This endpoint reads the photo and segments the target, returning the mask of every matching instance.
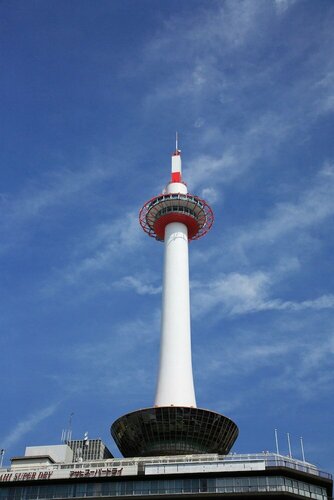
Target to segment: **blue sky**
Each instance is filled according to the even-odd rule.
[[[138,211],[144,202],[161,191],[169,178],[170,155],[173,150],[175,131],[179,131],[185,179],[191,192],[207,199],[215,211],[215,226],[205,238],[190,244],[193,362],[198,406],[228,414],[241,428],[234,452],[275,450],[274,429],[278,429],[281,453],[288,453],[286,433],[290,432],[293,456],[300,458],[299,438],[303,435],[306,458],[328,471],[333,471],[333,412],[334,311],[333,272],[334,160],[333,122],[334,102],[334,3],[329,0],[231,0],[211,1],[101,0],[14,0],[0,3],[1,93],[0,203],[1,385],[0,447],[6,448],[6,459],[23,453],[25,445],[57,444],[73,411],[73,437],[101,437],[116,454],[108,426],[123,413],[153,404],[158,358],[163,245],[147,237],[138,225]]]

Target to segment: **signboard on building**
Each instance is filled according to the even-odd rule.
[[[25,468],[25,470],[17,471],[19,470],[12,471],[0,472],[0,483],[8,482],[41,480],[62,479],[77,479],[98,478],[131,475],[137,475],[138,471],[138,465],[133,465],[121,467],[113,467],[109,466],[94,468],[85,467],[63,468],[60,467],[56,468],[52,467],[44,468]]]

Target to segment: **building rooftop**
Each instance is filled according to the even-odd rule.
[[[275,467],[293,469],[297,471],[332,480],[332,475],[319,469],[313,464],[286,456],[268,452],[255,454],[232,454],[225,456],[214,454],[149,457],[117,458],[89,461],[41,464],[37,465],[34,461],[29,465],[27,456],[22,464],[0,469],[0,483],[3,475],[15,471],[15,473],[30,471],[42,472],[46,470],[53,473],[54,478],[68,477],[71,470],[75,471],[99,469],[122,469],[121,475],[137,475],[139,471],[149,475],[205,472],[259,470],[264,470]]]
[[[0,500],[22,500],[27,498],[48,500],[53,499],[63,499],[108,498],[140,496],[145,498],[153,496],[179,496],[184,494],[195,497],[206,495],[211,498],[224,496],[226,500],[241,496],[245,499],[259,497],[267,498],[273,496],[278,500],[288,497],[309,498],[316,500],[328,500],[332,498],[332,476],[318,469],[315,465],[285,456],[272,453],[261,453],[257,454],[233,454],[225,456],[212,454],[196,455],[119,458],[89,461],[38,464],[34,461],[0,469]]]

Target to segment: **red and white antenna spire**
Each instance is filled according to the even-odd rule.
[[[176,132],[176,147],[175,151],[172,156],[172,172],[171,181],[174,182],[178,182],[178,183],[182,181],[182,175],[181,154],[181,150],[179,150],[178,145],[178,132]]]

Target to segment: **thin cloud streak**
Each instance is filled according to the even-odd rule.
[[[101,274],[103,271],[108,272],[109,283],[113,283],[113,275],[117,275],[120,270],[116,263],[126,256],[129,257],[133,252],[137,252],[141,245],[143,240],[142,235],[138,227],[136,213],[130,211],[119,218],[113,220],[109,223],[100,224],[88,235],[83,236],[79,244],[73,250],[72,254],[69,258],[69,264],[60,269],[56,270],[48,279],[41,289],[41,293],[47,297],[67,287],[80,287],[88,283],[90,296],[102,290],[106,291],[111,285],[106,286],[101,283]]]
[[[51,377],[67,396],[83,394],[88,390],[94,391],[95,395],[99,392],[110,396],[117,395],[117,398],[131,398],[134,391],[153,391],[152,379],[156,376],[152,372],[152,362],[155,366],[157,359],[145,359],[147,352],[159,342],[160,318],[160,310],[151,310],[149,315],[145,315],[113,324],[108,331],[104,332],[100,341],[96,338],[94,342],[82,341],[77,345],[73,346],[70,352],[64,353],[68,358],[70,370],[55,374]],[[112,366],[112,377],[106,375]],[[132,384],[135,379],[137,384]],[[65,356],[62,351],[61,356]]]
[[[297,329],[295,322],[290,329],[289,321],[282,320],[277,324],[273,324],[269,332],[255,332],[251,329],[235,331],[229,338],[229,343],[222,339],[213,339],[211,343],[207,344],[205,354],[201,353],[201,363],[205,363],[206,371],[200,373],[201,384],[220,377],[226,379],[244,378],[257,374],[257,385],[261,387],[263,391],[290,392],[297,393],[304,400],[317,399],[330,388],[334,380],[334,375],[331,369],[334,359],[334,337],[331,331],[321,331],[315,336],[312,328],[309,328],[307,319],[301,321]]]
[[[41,423],[41,422],[54,414],[58,407],[60,403],[54,403],[42,409],[37,411],[34,413],[29,415],[24,419],[19,422],[9,433],[2,441],[2,446],[5,448],[9,448],[18,442],[27,434],[35,429],[37,425]]]
[[[121,290],[133,289],[137,293],[140,295],[153,295],[160,294],[162,290],[162,286],[154,286],[150,281],[150,280],[140,276],[139,277],[133,276],[125,276],[120,280],[114,283],[115,287]]]
[[[46,175],[34,183],[26,184],[22,190],[14,196],[5,194],[0,197],[1,214],[0,219],[0,226],[5,237],[0,246],[0,252],[5,253],[13,246],[18,246],[20,241],[30,237],[33,230],[32,222],[43,217],[52,217],[48,211],[52,210],[56,214],[60,205],[63,207],[67,205],[82,204],[83,199],[82,194],[94,185],[99,183],[105,181],[113,175],[112,169],[105,169],[94,165],[80,171],[75,171],[67,169],[60,169],[50,174]]]
[[[299,233],[325,220],[329,217],[334,215],[334,166],[326,164],[315,179],[315,186],[311,187],[300,194],[297,202],[289,202],[277,204],[266,219],[252,226],[249,231],[242,231],[235,241],[234,248],[244,250],[249,247],[255,245],[271,244],[278,239],[286,236],[286,234],[293,231]]]
[[[43,188],[33,184],[26,186],[22,192],[18,194],[16,198],[11,198],[7,195],[3,195],[2,208],[2,216],[0,223],[5,224],[16,222],[21,223],[39,215],[44,210],[49,207],[63,203],[65,199],[70,197],[70,201],[73,202],[73,196],[88,188],[95,183],[104,181],[113,174],[110,170],[100,168],[95,165],[85,170],[75,171],[61,169],[39,181],[43,184]]]

